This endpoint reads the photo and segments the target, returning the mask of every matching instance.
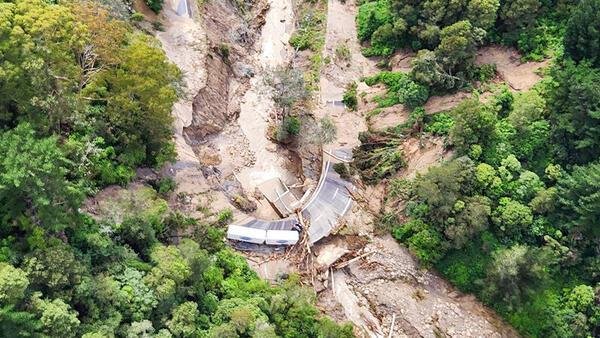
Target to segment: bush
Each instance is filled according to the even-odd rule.
[[[350,172],[347,165],[344,163],[335,163],[333,166],[334,171],[340,175],[340,177],[347,180],[350,179]]]
[[[336,138],[337,130],[335,125],[332,119],[328,116],[324,116],[320,121],[319,132],[319,141],[324,144],[330,143]]]
[[[174,191],[177,185],[175,180],[171,177],[164,177],[159,180],[158,185],[158,191],[161,195],[165,195],[169,193],[170,192]]]
[[[493,79],[496,75],[497,70],[495,64],[483,64],[481,65],[476,67],[476,77],[479,81],[483,82],[487,82]]]
[[[136,22],[140,22],[144,20],[144,15],[142,13],[138,12],[135,12],[131,14],[130,19],[131,20]]]
[[[341,43],[336,46],[335,53],[337,59],[343,61],[347,62],[351,61],[351,52],[347,44],[345,43]]]
[[[400,72],[391,72],[385,71],[373,76],[365,79],[365,83],[370,86],[379,83],[384,84],[388,89],[386,95],[377,99],[380,108],[392,106],[398,104],[403,104],[412,109],[416,107],[421,106],[426,102],[429,96],[429,90],[428,88],[413,81],[408,74]]]
[[[442,236],[434,229],[429,225],[420,220],[412,220],[402,225],[394,227],[392,231],[393,237],[402,242],[407,243],[409,248],[419,259],[424,266],[429,266],[440,260],[443,256],[445,251]]]
[[[378,0],[380,1],[366,2],[360,6],[356,17],[358,38],[362,41],[369,40],[375,31],[384,24],[392,21],[393,16],[391,10],[391,5],[389,1],[385,0]]]
[[[324,12],[318,10],[312,9],[307,10],[302,13],[300,23],[298,28],[292,35],[289,41],[290,45],[299,50],[304,50],[309,49],[314,52],[320,52],[324,44],[324,33],[326,18]]]
[[[292,141],[293,137],[299,135],[301,128],[301,122],[299,118],[295,116],[286,116],[281,124],[277,130],[276,134],[276,138],[278,142],[288,143],[288,142]]]
[[[342,101],[349,110],[356,111],[357,109],[358,102],[357,99],[357,85],[355,82],[351,82],[353,83],[348,84],[344,93]]]
[[[289,135],[295,136],[299,135],[301,126],[301,122],[299,118],[295,116],[289,116],[285,118],[284,119],[283,124],[284,128]]]
[[[430,133],[434,135],[443,136],[447,135],[452,128],[454,124],[454,120],[450,114],[444,113],[438,113],[429,117],[429,121],[427,122],[424,131]]]
[[[226,225],[228,223],[233,220],[233,213],[231,209],[224,209],[220,211],[217,216],[217,220],[218,224],[222,225]]]
[[[146,3],[150,9],[156,13],[159,13],[162,9],[164,4],[164,0],[145,0]]]

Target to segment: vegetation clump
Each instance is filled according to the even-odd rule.
[[[153,38],[112,17],[106,10],[90,3],[13,0],[0,5],[0,171],[0,332],[15,337],[279,337],[353,337],[351,325],[339,325],[320,315],[316,307],[314,292],[301,286],[297,276],[289,276],[273,286],[260,279],[242,257],[225,246],[223,225],[233,218],[230,210],[221,211],[214,220],[190,218],[169,208],[165,198],[176,184],[168,177],[155,183],[155,189],[139,183],[129,185],[138,166],[159,166],[174,158],[171,109],[176,99],[180,73],[167,59]],[[105,186],[116,183],[129,188],[111,187],[84,205],[84,199]]]

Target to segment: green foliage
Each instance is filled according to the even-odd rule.
[[[441,235],[437,231],[421,221],[415,220],[394,228],[392,231],[394,238],[406,242],[410,250],[419,258],[420,262],[427,266],[429,266],[435,263],[442,257],[444,252],[443,239]]]
[[[551,75],[555,81],[553,90],[548,93],[547,103],[551,113],[549,120],[552,126],[551,135],[557,144],[556,148],[557,157],[565,163],[586,163],[600,157],[600,115],[597,108],[600,103],[600,69],[593,68],[588,64],[584,63],[577,65],[567,61],[563,66],[554,68]]]
[[[135,168],[140,165],[160,166],[174,157],[171,110],[180,75],[176,67],[170,64],[154,39],[133,29],[96,4],[15,0],[0,4],[0,222],[0,334],[18,337],[194,337],[226,334],[272,337],[352,337],[352,329],[320,318],[314,305],[315,295],[292,281],[284,286],[271,286],[258,278],[242,257],[225,248],[223,224],[231,219],[231,211],[221,212],[214,223],[194,219],[171,210],[162,196],[175,187],[173,179],[163,179],[153,188],[137,183],[126,188],[112,187],[83,206],[83,197],[108,184],[127,185],[135,175]],[[307,95],[301,74],[292,81],[300,85],[300,93],[287,91],[289,82],[280,87],[280,105],[289,107]],[[288,132],[297,134],[300,129],[299,120],[289,124]]]
[[[150,9],[156,13],[159,13],[162,9],[164,4],[164,0],[145,0],[146,3]]]
[[[454,125],[454,121],[453,117],[449,114],[445,113],[439,113],[432,115],[430,115],[429,120],[426,124],[425,129],[426,132],[441,136],[448,135],[450,131]]]
[[[16,268],[11,265],[4,263],[0,263],[0,304],[13,304],[20,300],[24,297],[24,293],[29,284],[29,281],[26,274],[23,270]]]
[[[175,190],[177,186],[176,181],[171,177],[168,176],[161,178],[158,183],[158,193],[162,195],[166,195],[170,192],[176,191]]]
[[[496,250],[492,254],[492,261],[487,271],[484,295],[490,300],[500,300],[510,304],[515,304],[537,287],[547,279],[547,274],[546,267],[547,263],[545,253],[540,250],[530,248],[524,245],[515,245],[509,248]]]
[[[297,30],[292,35],[289,41],[290,45],[299,50],[304,50],[309,49],[314,52],[320,53],[325,41],[324,32],[326,21],[325,13],[318,9],[309,7],[301,13]]]
[[[291,142],[294,138],[300,134],[301,128],[301,120],[296,116],[286,116],[283,120],[277,131],[276,137],[278,142],[287,143]]]
[[[131,32],[127,24],[110,17],[106,10],[89,4],[56,5],[41,1],[25,2],[20,0],[13,3],[5,3],[0,10],[4,25],[0,34],[6,42],[1,47],[0,73],[6,74],[0,82],[0,119],[3,125],[14,126],[25,119],[43,137],[53,133],[70,136],[81,141],[94,143],[98,150],[76,160],[92,160],[95,165],[91,171],[83,172],[104,184],[120,183],[131,178],[132,168],[140,164],[160,165],[158,158],[171,143],[170,114],[171,107],[176,98],[173,86],[180,74],[174,65],[168,64],[165,56],[152,38]]]
[[[145,17],[144,16],[142,13],[138,12],[135,12],[130,15],[130,20],[134,21],[135,22],[139,22],[143,21]]]
[[[333,166],[334,171],[339,174],[341,178],[348,180],[351,176],[350,177],[350,172],[348,167],[347,164],[346,164],[342,162],[338,163],[335,163]]]
[[[348,84],[345,91],[343,96],[342,101],[347,108],[353,111],[356,111],[357,109],[358,102],[357,97],[357,85],[355,82],[351,82],[353,83]]]
[[[335,55],[337,59],[338,60],[346,62],[350,62],[352,58],[351,52],[347,44],[345,43],[341,43],[336,46],[335,51]]]
[[[70,306],[60,299],[55,299],[51,301],[46,299],[43,300],[38,298],[37,299],[35,294],[33,300],[36,311],[38,311],[40,316],[40,321],[42,325],[44,333],[50,336],[71,337],[76,337],[77,327],[81,324],[77,316],[77,312],[71,310]]]
[[[459,153],[465,154],[473,144],[485,147],[489,146],[494,138],[496,119],[495,113],[474,99],[464,101],[453,110],[454,125],[450,131],[450,138]]]
[[[353,150],[353,154],[354,160],[352,164],[359,172],[363,180],[370,184],[374,184],[393,175],[406,165],[403,153],[399,146],[399,139],[393,137],[389,137],[366,132],[359,135],[361,141],[361,145]]]
[[[381,0],[379,1],[370,1],[366,2],[360,6],[356,19],[357,23],[357,28],[358,38],[362,41],[369,40],[375,31],[381,26],[392,21],[391,3],[387,0]]]
[[[217,218],[218,223],[224,225],[233,220],[233,213],[231,209],[224,209],[218,213]]]
[[[365,83],[370,86],[380,83],[384,84],[388,89],[386,95],[377,99],[379,108],[392,106],[398,104],[403,104],[412,109],[423,105],[427,100],[429,96],[429,92],[428,88],[413,81],[408,74],[397,72],[380,72],[379,74],[365,79]]]
[[[563,212],[561,212],[563,220],[588,232],[593,236],[598,236],[597,220],[600,219],[600,196],[599,192],[600,178],[600,163],[591,163],[585,166],[578,166],[573,169],[572,173],[563,177],[559,178],[557,186],[559,202]]]
[[[14,226],[19,226],[26,230],[36,224],[47,231],[54,232],[62,230],[76,221],[77,207],[82,198],[82,194],[77,185],[67,179],[67,175],[73,163],[66,159],[62,151],[58,146],[56,137],[51,137],[38,139],[28,123],[24,123],[11,130],[0,134],[0,151],[3,155],[0,161],[0,212],[2,223]]]
[[[574,60],[578,62],[583,60],[587,60],[595,66],[600,66],[600,1],[594,0],[585,0],[577,3],[572,12],[566,28],[564,39],[564,46],[565,54]]]

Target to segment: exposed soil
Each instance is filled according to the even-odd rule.
[[[333,61],[322,68],[320,82],[319,105],[315,112],[316,117],[321,118],[325,116],[330,116],[337,127],[337,139],[331,144],[325,146],[326,149],[347,148],[352,148],[359,145],[358,136],[359,132],[368,130],[363,116],[359,113],[348,111],[340,103],[347,85],[353,81],[357,81],[362,77],[376,72],[376,60],[365,58],[361,53],[361,47],[356,38],[355,16],[357,8],[353,1],[347,1],[343,3],[339,0],[328,0],[328,7],[325,46],[323,54],[324,58],[328,57]],[[349,60],[339,60],[335,51],[339,46],[346,46],[350,52]],[[359,84],[359,89],[364,88],[364,84]]]
[[[200,10],[192,0],[192,17],[178,17],[172,9],[175,4],[167,1],[165,12],[166,30],[158,35],[169,58],[184,71],[185,95],[174,107],[178,162],[168,170],[178,181],[178,196],[185,195],[182,205],[191,214],[200,213],[203,206],[231,207],[231,192],[245,192],[258,206],[252,215],[264,218],[277,217],[270,205],[255,193],[256,186],[269,178],[280,177],[288,186],[301,181],[301,165],[296,155],[271,142],[267,136],[269,126],[275,115],[275,108],[263,79],[268,69],[287,63],[293,56],[287,42],[294,26],[293,0],[255,0],[248,11],[241,11],[228,1],[209,1]],[[319,306],[328,314],[339,320],[351,320],[361,336],[382,337],[388,334],[395,314],[395,324],[391,337],[429,337],[444,336],[469,337],[511,337],[517,335],[512,329],[472,297],[462,295],[431,271],[423,271],[408,251],[391,238],[374,236],[375,223],[374,216],[381,209],[384,185],[359,188],[356,203],[343,221],[345,226],[339,233],[313,247],[319,273],[315,285],[319,295]],[[337,139],[325,149],[357,147],[359,132],[368,130],[364,114],[374,107],[363,102],[358,112],[350,112],[339,104],[347,83],[377,72],[375,60],[363,57],[356,37],[355,18],[357,8],[353,1],[329,0],[327,32],[324,55],[334,61],[323,67],[315,115],[317,119],[330,116],[337,128]],[[440,139],[410,139],[402,146],[409,163],[399,176],[410,177],[450,157]],[[477,62],[495,62],[501,75],[515,89],[531,87],[535,66],[516,64],[509,52],[500,50],[500,57],[491,49],[482,52]],[[247,255],[250,263],[265,279],[276,280],[280,275],[296,271],[294,260],[283,255],[254,255]],[[406,110],[395,108],[385,110],[370,121],[370,128],[382,129],[399,124],[407,118]],[[431,113],[451,109],[469,94],[459,93],[452,96],[431,98],[425,108]],[[391,62],[394,70],[410,70],[411,53],[397,55]],[[350,60],[338,60],[335,50],[343,43],[350,52]],[[336,261],[371,252],[344,267],[335,266]],[[517,71],[527,73],[526,79],[513,78],[511,70],[516,67]],[[382,88],[369,88],[359,82],[359,91],[376,92]],[[246,216],[237,211],[235,217]]]
[[[399,176],[409,178],[414,178],[417,173],[423,173],[433,166],[438,165],[452,157],[453,153],[445,149],[443,139],[438,137],[418,138],[414,137],[405,141],[402,146],[405,157],[407,160],[407,166],[397,174]]]
[[[344,316],[339,316],[339,311],[333,311],[338,315],[338,319],[347,318],[357,325],[364,337],[381,337],[389,335],[393,315],[396,319],[391,337],[517,337],[518,335],[512,328],[504,323],[499,316],[482,305],[471,296],[462,294],[433,272],[421,269],[408,250],[398,245],[392,237],[375,237],[372,243],[365,246],[364,251],[372,253],[333,273],[334,282],[330,289],[321,293],[319,299],[322,304],[332,304],[331,297],[335,298],[341,305]]]
[[[449,110],[457,106],[459,103],[468,98],[471,97],[471,93],[461,91],[456,93],[440,96],[431,96],[425,104],[424,107],[426,113],[431,114],[435,113]]]
[[[542,78],[537,73],[540,69],[548,65],[549,61],[539,62],[521,62],[521,57],[517,50],[509,47],[495,46],[488,46],[480,49],[477,53],[476,64],[495,64],[500,78],[504,81],[514,90],[519,91],[529,89]]]

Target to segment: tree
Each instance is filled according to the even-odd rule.
[[[425,265],[428,266],[437,262],[442,257],[445,252],[445,248],[442,236],[432,227],[421,220],[415,219],[394,228],[392,232],[394,238],[407,244],[412,253],[419,258],[420,262]]]
[[[55,337],[75,337],[80,323],[79,319],[77,318],[78,312],[71,310],[70,306],[61,299],[55,299],[51,300],[45,299],[39,299],[40,295],[34,295],[33,303],[36,309],[39,313],[43,331],[50,336]]]
[[[306,99],[310,93],[306,87],[303,73],[297,69],[291,69],[283,67],[275,68],[265,79],[265,82],[273,89],[272,96],[273,100],[282,110],[282,115],[286,116],[294,105],[299,101]]]
[[[0,40],[4,43],[0,45],[0,116],[0,124],[15,125],[24,119],[43,130],[60,130],[63,123],[67,122],[68,114],[79,109],[79,102],[74,96],[73,88],[77,88],[80,70],[74,62],[73,53],[80,50],[82,42],[86,41],[85,28],[78,22],[68,7],[55,5],[42,1],[26,1],[18,0],[13,3],[7,2],[0,4]]]
[[[0,134],[0,151],[3,155],[0,159],[0,214],[4,224],[30,226],[22,223],[24,218],[42,226],[50,232],[56,232],[74,224],[77,220],[78,209],[82,196],[76,185],[69,181],[66,177],[71,164],[65,157],[57,144],[57,139],[53,137],[37,139],[33,130],[28,123],[23,123],[12,130]]]
[[[71,289],[80,282],[83,276],[86,272],[85,268],[74,254],[72,248],[66,245],[55,245],[46,248],[35,250],[27,256],[23,264],[23,267],[30,279],[32,285],[44,291],[44,295],[57,296],[61,296],[66,294],[70,294]]]
[[[496,21],[497,13],[500,4],[500,0],[470,0],[467,6],[467,17],[470,22],[476,27],[486,30],[492,27]]]
[[[564,40],[564,46],[565,54],[577,62],[584,60],[588,60],[592,64],[596,66],[600,66],[600,0],[584,0],[579,2],[576,7],[572,10],[570,18],[567,25]]]
[[[16,268],[9,264],[4,263],[0,263],[0,304],[13,304],[20,300],[24,297],[24,293],[29,284],[29,281],[26,274],[23,270]]]
[[[558,199],[560,210],[559,217],[568,224],[581,229],[590,234],[590,238],[595,240],[600,233],[598,222],[600,218],[600,163],[592,163],[585,166],[576,166],[571,173],[560,178],[557,183],[558,195]]]
[[[584,62],[578,65],[566,61],[562,67],[555,67],[552,71],[552,75],[556,82],[555,90],[549,91],[547,100],[550,111],[551,132],[553,140],[556,144],[555,150],[560,160],[564,163],[584,164],[600,157],[600,70],[592,67]]]
[[[128,267],[119,275],[115,276],[115,278],[119,284],[120,292],[117,296],[124,318],[136,321],[142,320],[148,316],[152,309],[156,307],[158,303],[154,290],[147,285],[146,284],[143,279],[144,275],[137,270]]]
[[[414,193],[418,201],[427,204],[427,213],[425,217],[433,225],[439,225],[440,229],[443,229],[445,224],[453,214],[455,205],[460,198],[469,193],[472,188],[474,177],[474,167],[473,163],[469,158],[461,157],[438,167],[431,167],[425,175],[418,175],[413,185]]]
[[[36,315],[30,312],[15,310],[14,305],[7,305],[0,308],[0,332],[9,334],[16,337],[35,337],[40,331],[42,325]]]
[[[485,282],[486,286],[484,292],[485,296],[491,301],[501,300],[510,305],[516,305],[520,302],[522,298],[528,294],[538,286],[547,278],[546,263],[546,254],[539,249],[531,248],[521,244],[495,251],[492,255],[492,261],[488,268]]]
[[[437,54],[433,51],[424,49],[419,51],[412,63],[411,75],[416,82],[426,85],[430,87],[439,88],[446,90],[461,86],[463,82],[463,79],[450,73],[438,59]]]
[[[505,27],[505,31],[509,32],[512,30],[517,30],[534,23],[537,13],[541,6],[541,2],[538,0],[506,0],[502,2],[500,9],[499,17],[503,26]]]
[[[533,223],[533,217],[531,209],[525,205],[508,197],[504,197],[499,200],[499,205],[495,210],[492,218],[494,222],[502,232],[512,239],[513,238],[520,239],[523,233],[527,231],[529,226]]]
[[[566,306],[569,307],[578,312],[587,313],[589,308],[594,305],[595,299],[595,293],[593,288],[587,285],[578,285],[572,289],[570,293],[567,295]]]
[[[162,164],[158,161],[165,156],[164,151],[169,151],[171,142],[172,131],[170,127],[172,123],[171,108],[177,97],[174,86],[179,81],[180,73],[176,66],[168,62],[163,51],[158,48],[153,38],[136,33],[131,39],[127,47],[121,50],[121,62],[118,67],[108,69],[95,78],[84,90],[84,94],[92,98],[93,105],[98,109],[88,110],[97,124],[95,128],[109,145],[113,145],[122,154],[119,158],[120,162],[133,166],[144,163],[150,165]]]
[[[454,124],[450,132],[450,138],[457,151],[462,154],[466,154],[472,145],[479,145],[485,149],[491,144],[495,137],[496,127],[495,129],[497,119],[495,113],[490,109],[475,99],[470,99],[462,102],[453,110],[454,120]]]
[[[198,305],[193,302],[186,302],[179,305],[172,311],[172,315],[171,319],[167,322],[167,326],[171,332],[178,337],[194,337],[194,336],[198,329],[198,326],[196,322],[198,317],[200,313],[198,310]]]
[[[454,210],[454,222],[446,226],[444,233],[451,241],[451,245],[455,248],[461,248],[477,235],[487,229],[491,212],[491,202],[487,197],[481,196],[468,197],[463,200],[459,200],[455,203]]]
[[[381,26],[386,23],[391,22],[392,16],[390,2],[386,0],[384,1],[379,1],[367,2],[360,6],[356,19],[358,38],[362,41],[369,40],[374,32]]]
[[[465,71],[471,67],[475,57],[476,47],[482,40],[486,32],[478,28],[474,28],[468,20],[464,20],[455,23],[442,29],[440,36],[441,40],[439,45],[435,51],[436,56],[444,68],[448,70],[450,74],[456,74],[461,71]]]

